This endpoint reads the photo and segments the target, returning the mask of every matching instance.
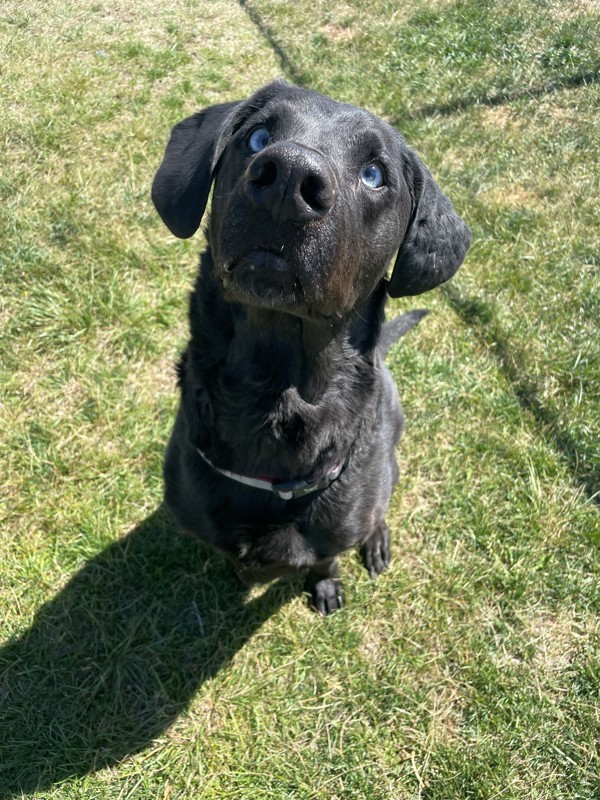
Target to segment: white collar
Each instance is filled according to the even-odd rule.
[[[198,453],[211,468],[222,475],[241,484],[270,492],[285,500],[295,499],[316,491],[326,488],[339,477],[343,469],[342,463],[338,461],[328,472],[321,481],[311,483],[303,479],[284,482],[274,481],[264,477],[256,477],[233,472],[219,468],[198,448],[196,448]]]

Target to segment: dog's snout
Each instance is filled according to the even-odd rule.
[[[306,222],[326,216],[334,205],[336,193],[336,182],[333,170],[324,156],[316,151],[288,142],[281,142],[267,147],[254,157],[246,171],[246,178],[249,198],[258,207],[269,211],[277,224],[289,220],[296,222]]]

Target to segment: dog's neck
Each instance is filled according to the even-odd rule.
[[[203,358],[235,374],[236,382],[253,387],[264,386],[271,393],[295,387],[306,402],[315,403],[332,380],[339,382],[339,369],[330,369],[331,361],[344,356],[348,364],[355,359],[373,360],[383,320],[386,297],[385,282],[381,282],[369,298],[346,318],[301,317],[285,312],[226,302],[214,266],[210,248],[203,253],[198,283],[191,302],[195,312],[190,314],[192,346],[203,350]]]
[[[239,306],[231,308],[234,322],[234,334],[230,341],[226,362],[229,369],[250,386],[269,385],[269,391],[275,393],[294,387],[305,402],[314,404],[319,400],[331,379],[330,363],[345,346],[344,342],[345,334],[324,322],[305,319],[281,312]]]
[[[380,321],[383,314],[384,292],[377,292],[354,317],[337,324],[226,302],[213,275],[204,271],[193,295],[192,334],[184,369],[184,396],[188,397],[187,415],[198,415],[199,429],[195,444],[220,466],[240,472],[274,474],[289,479],[311,473],[315,463],[327,464],[345,459],[358,435],[357,420],[366,420],[365,407],[375,409],[373,370]]]

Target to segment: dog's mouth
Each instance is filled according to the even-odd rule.
[[[284,273],[289,272],[290,268],[289,262],[278,253],[272,250],[261,248],[257,248],[244,255],[225,266],[225,272],[228,276],[235,270],[241,266],[252,272],[259,270],[267,273],[270,271],[278,273]]]
[[[230,301],[242,303],[265,309],[279,310],[302,315],[305,302],[305,296],[298,272],[289,261],[282,255],[282,251],[258,247],[223,264],[222,271],[222,281],[225,298]]]

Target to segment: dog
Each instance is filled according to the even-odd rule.
[[[181,400],[164,463],[165,499],[181,528],[227,554],[246,586],[296,572],[305,573],[305,589],[314,608],[326,615],[344,605],[337,555],[357,545],[371,577],[379,575],[390,563],[390,536],[384,517],[399,474],[394,453],[404,425],[396,387],[382,359],[382,334],[388,345],[421,316],[408,314],[383,326],[385,298],[421,294],[448,280],[460,266],[470,245],[471,233],[420,159],[393,127],[367,111],[277,79],[246,99],[209,107],[175,125],[152,186],[152,202],[174,236],[188,238],[199,228],[213,186],[207,241],[189,307],[191,339],[177,366]],[[394,259],[390,278],[385,274]]]

